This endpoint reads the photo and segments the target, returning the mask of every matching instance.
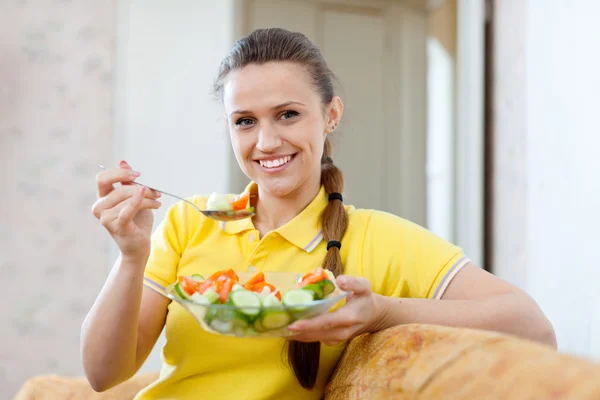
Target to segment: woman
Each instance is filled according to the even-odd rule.
[[[142,365],[165,325],[167,342],[163,350],[163,366],[159,380],[137,396],[141,399],[171,398],[256,399],[274,398],[301,399],[322,398],[325,384],[350,338],[405,323],[423,323],[470,327],[506,332],[555,346],[554,330],[534,301],[518,289],[471,264],[460,249],[408,221],[380,211],[362,210],[343,204],[343,176],[333,162],[328,138],[342,119],[343,103],[333,92],[332,75],[318,49],[303,35],[279,29],[258,30],[238,41],[221,66],[215,88],[223,103],[237,162],[252,182],[248,187],[257,214],[251,219],[223,224],[208,219],[182,202],[174,205],[151,239],[152,211],[160,206],[158,193],[129,184],[140,175],[125,163],[97,175],[98,199],[92,210],[114,239],[122,252],[82,328],[82,350],[85,372],[94,389],[102,391],[130,378]],[[319,264],[336,273],[338,286],[354,293],[346,305],[329,314],[298,322],[291,327],[298,333],[292,340],[228,338],[204,332],[188,313],[160,293],[180,275],[207,274],[222,269],[307,272]],[[206,206],[207,197],[197,196],[191,199],[201,208]],[[285,348],[288,365],[281,360]]]

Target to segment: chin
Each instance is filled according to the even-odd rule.
[[[256,181],[259,186],[273,197],[278,197],[282,198],[287,197],[292,194],[296,191],[299,185],[294,178],[286,177],[288,178],[280,177],[261,177],[263,178]]]

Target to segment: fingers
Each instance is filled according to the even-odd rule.
[[[142,186],[143,187],[135,187],[139,191],[135,195],[123,201],[114,207],[104,211],[99,219],[104,227],[111,233],[117,233],[126,227],[135,217],[139,211],[147,209],[158,209],[162,204],[155,200],[144,197],[142,190],[145,192],[150,190]]]
[[[119,204],[135,195],[140,190],[140,186],[130,185],[126,185],[115,189],[105,196],[98,199],[92,207],[92,213],[96,218],[100,218],[105,211],[117,206]],[[160,193],[146,188],[143,196],[148,199],[155,200],[161,196]]]
[[[137,213],[141,208],[145,197],[146,188],[142,186],[136,192],[136,193],[125,202],[125,205],[119,213],[117,221],[119,226],[124,226],[128,224],[134,218]]]
[[[360,322],[356,315],[356,311],[351,306],[345,306],[333,312],[324,314],[310,319],[300,320],[291,325],[288,329],[304,334],[321,333],[332,330],[354,326]]]
[[[132,168],[126,161],[122,160],[119,164],[119,168],[128,169],[128,170],[132,170]],[[121,182],[121,185],[130,185],[133,183],[129,182]]]
[[[131,182],[141,175],[140,173],[127,168],[116,168],[100,172],[96,177],[97,185],[98,197],[103,197],[107,195],[114,190],[114,184],[120,182]]]
[[[371,283],[367,279],[360,277],[354,277],[345,275],[341,275],[336,278],[336,282],[342,291],[352,292],[353,296],[360,295],[370,294],[372,290]]]
[[[331,346],[339,344],[355,336],[356,329],[353,327],[347,327],[345,328],[340,328],[331,330],[326,332],[312,333],[304,333],[296,335],[291,336],[290,339],[302,342],[321,342],[326,345]]]
[[[121,162],[120,160],[119,167],[122,168],[132,170],[131,166],[125,161],[123,159]]]

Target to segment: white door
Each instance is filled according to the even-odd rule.
[[[320,46],[327,62],[342,84],[338,93],[345,105],[343,121],[332,137],[335,163],[343,170],[345,178],[345,202],[361,208],[375,208],[391,212],[425,225],[426,204],[425,179],[426,128],[426,8],[416,6],[414,1],[250,0],[238,3],[238,37],[257,28],[280,27],[303,33]],[[232,168],[234,187],[242,187],[247,180],[236,165]]]

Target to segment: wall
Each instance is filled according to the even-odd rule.
[[[117,106],[115,143],[112,163],[125,159],[142,174],[139,181],[181,196],[229,191],[230,146],[221,106],[211,95],[212,83],[221,60],[227,53],[233,41],[233,1],[201,2],[194,0],[181,0],[167,3],[161,0],[122,0],[120,7],[116,99]],[[165,339],[163,335],[140,372],[159,370],[160,365],[160,351]],[[166,211],[176,200],[162,196],[163,207],[155,213],[155,226],[160,222]],[[113,247],[113,256],[118,255]]]
[[[597,118],[600,87],[600,56],[596,50],[600,47],[600,37],[595,16],[600,13],[600,2],[589,0],[574,2],[539,0],[496,1],[496,85],[495,139],[497,164],[495,191],[496,215],[495,272],[525,288],[541,305],[555,326],[561,350],[588,356],[600,360],[600,296],[597,289],[600,271],[597,265],[598,227],[600,223],[600,185],[599,172],[600,123]],[[517,213],[502,223],[501,218]]]
[[[82,321],[102,286],[117,253],[108,236],[90,212],[95,196],[94,178],[99,164],[112,165],[124,158],[142,173],[144,182],[183,196],[228,190],[228,139],[218,103],[211,98],[210,89],[218,64],[233,42],[233,1],[207,3],[190,0],[171,2],[132,0],[93,2],[44,1],[34,4],[16,0],[0,2],[0,181],[2,185],[0,200],[0,276],[3,282],[0,317],[0,397],[9,398],[28,377],[44,373],[80,375],[79,336]],[[141,371],[159,370],[162,338]],[[165,197],[163,209],[156,213],[155,226],[174,201]]]
[[[34,2],[5,0],[0,3],[0,275],[2,283],[0,297],[0,397],[8,400],[28,376],[42,373],[81,374],[79,355],[79,335],[81,323],[101,286],[109,267],[107,235],[100,230],[90,211],[95,198],[94,177],[97,172],[96,165],[110,157],[113,132],[113,86],[116,1],[38,1]]]

